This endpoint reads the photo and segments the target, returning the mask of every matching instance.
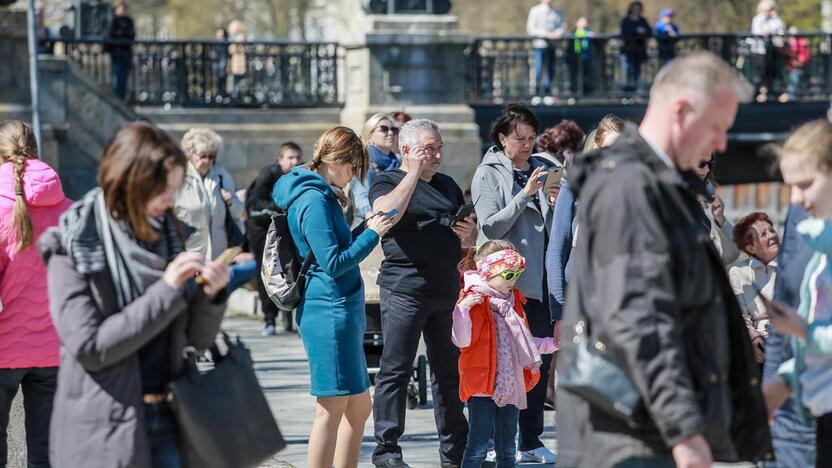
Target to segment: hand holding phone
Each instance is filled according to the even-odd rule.
[[[458,209],[457,213],[450,217],[451,224],[452,226],[470,216],[474,211],[474,205],[469,203],[463,205]]]
[[[545,180],[543,189],[546,194],[550,193],[556,188],[560,186],[563,174],[563,167],[553,167],[547,172]]]
[[[230,266],[234,258],[242,252],[242,249],[239,247],[231,247],[222,252],[211,264],[215,266],[223,265],[226,267]],[[205,284],[205,280],[202,275],[198,273],[195,279],[196,284],[201,285]]]

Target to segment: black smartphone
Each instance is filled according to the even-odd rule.
[[[456,214],[450,217],[451,225],[453,225],[471,215],[474,211],[474,205],[469,203],[461,206]]]

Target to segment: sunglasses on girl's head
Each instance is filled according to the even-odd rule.
[[[518,278],[523,272],[523,270],[511,271],[513,270],[506,270],[502,272],[498,275],[501,277],[506,281],[512,281]]]
[[[375,128],[383,133],[388,134],[386,133],[398,134],[399,132],[399,128],[397,127],[390,127],[385,125],[381,125]]]

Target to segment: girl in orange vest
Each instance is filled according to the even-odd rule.
[[[462,267],[465,285],[453,314],[452,340],[461,350],[459,361],[460,383],[460,399],[468,403],[470,432],[460,468],[477,468],[485,458],[493,435],[498,468],[515,467],[515,440],[520,410],[526,408],[526,394],[539,380],[540,355],[554,352],[557,348],[553,338],[536,338],[532,336],[523,310],[524,298],[514,285],[525,267],[525,260],[509,242],[503,240],[487,241],[473,256],[476,269],[463,270],[473,267],[470,261]]]

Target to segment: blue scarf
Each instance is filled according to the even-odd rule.
[[[373,167],[377,172],[387,172],[396,169],[401,165],[395,153],[391,152],[387,154],[384,153],[379,149],[373,145],[369,145],[370,160]]]

